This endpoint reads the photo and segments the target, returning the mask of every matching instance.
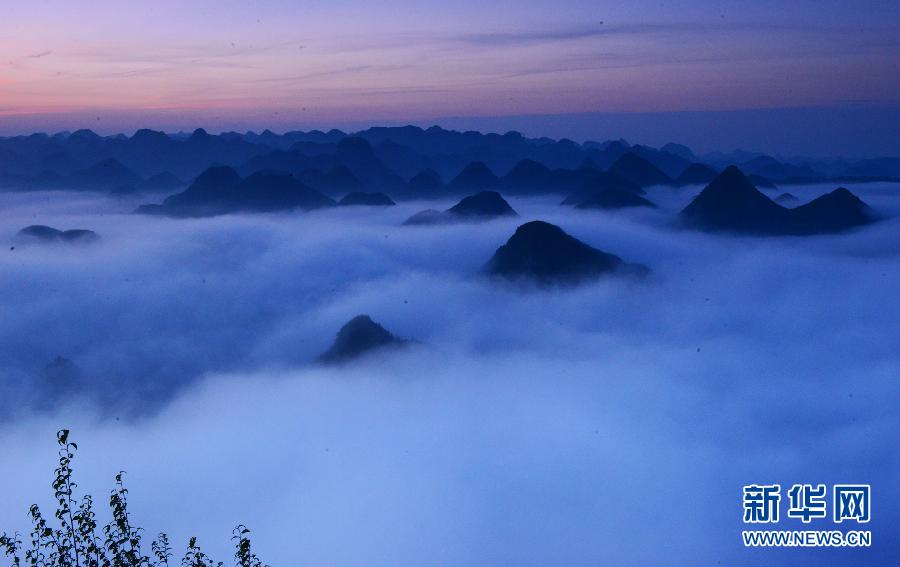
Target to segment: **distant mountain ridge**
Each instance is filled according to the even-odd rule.
[[[0,138],[0,190],[74,189],[113,192],[171,191],[180,188],[174,180],[193,179],[215,164],[231,167],[245,177],[260,171],[279,171],[292,174],[312,188],[333,197],[366,186],[400,197],[416,198],[426,180],[419,173],[432,170],[441,181],[438,189],[456,194],[492,188],[495,184],[486,170],[497,178],[496,186],[511,194],[569,193],[575,190],[586,170],[611,171],[641,186],[702,181],[694,174],[682,177],[694,163],[718,171],[732,164],[778,185],[827,181],[900,180],[900,157],[884,157],[862,160],[813,160],[798,158],[787,161],[759,153],[739,152],[697,155],[686,146],[670,143],[658,149],[619,140],[578,143],[568,139],[528,138],[517,132],[498,134],[408,126],[400,127],[375,127],[353,133],[338,130],[276,133],[270,131],[211,134],[201,128],[189,133],[168,134],[144,128],[131,135],[101,136],[90,130]]]
[[[135,212],[180,217],[199,217],[244,212],[269,212],[299,209],[306,210],[335,206],[335,201],[304,184],[290,174],[275,172],[259,172],[242,179],[234,169],[225,166],[211,167],[202,174],[184,191],[168,197],[160,205],[143,205]]]

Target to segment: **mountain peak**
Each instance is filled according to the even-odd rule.
[[[450,183],[451,187],[459,189],[481,189],[494,187],[499,183],[499,179],[484,162],[476,161],[468,164],[464,168]]]
[[[372,320],[370,316],[363,314],[355,317],[345,324],[339,331],[331,347],[319,357],[319,361],[325,363],[336,363],[345,362],[359,357],[370,352],[392,346],[400,346],[408,342],[395,336],[378,323]]]
[[[646,268],[627,264],[619,257],[596,249],[569,235],[558,226],[539,220],[520,225],[506,243],[497,249],[487,266],[487,273],[509,279],[528,279],[544,285],[551,284],[572,284],[624,269],[640,273],[646,272]]]
[[[700,163],[692,163],[675,179],[675,184],[679,186],[690,185],[708,184],[717,177],[717,171],[707,165]]]
[[[875,220],[866,204],[845,188],[841,187],[806,204],[792,209],[783,207],[760,192],[736,166],[729,166],[698,195],[681,213],[682,219],[690,226],[704,230],[773,235],[786,234],[798,235],[832,233],[867,224]]]
[[[457,204],[449,209],[447,212],[454,215],[462,217],[473,217],[492,218],[504,216],[519,216],[501,195],[495,191],[483,191],[476,194],[465,197]]]
[[[397,204],[387,195],[381,192],[363,192],[355,191],[347,194],[337,203],[342,206],[360,205],[369,206],[393,206]]]
[[[623,154],[610,166],[609,171],[641,187],[645,187],[653,185],[662,185],[670,183],[671,179],[662,171],[650,162],[633,151],[630,151]]]

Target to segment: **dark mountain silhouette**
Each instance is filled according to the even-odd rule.
[[[692,161],[675,154],[641,145],[635,145],[630,148],[630,152],[635,154],[647,161],[664,173],[667,177],[672,178],[676,177],[690,165]]]
[[[565,205],[579,205],[592,198],[599,193],[609,193],[613,194],[626,193],[630,193],[637,196],[644,194],[644,190],[635,184],[625,180],[613,173],[605,172],[594,172],[582,179],[579,188],[568,196],[562,203]]]
[[[95,164],[91,167],[74,172],[66,181],[74,187],[80,189],[111,190],[124,185],[136,185],[142,182],[139,176],[116,159],[110,158]]]
[[[833,191],[821,196],[806,204],[790,210],[791,216],[791,233],[796,234],[812,234],[840,232],[852,228],[872,223],[875,219],[869,206],[847,189],[842,186]]]
[[[94,141],[102,139],[98,134],[89,129],[80,129],[73,132],[69,135],[69,139],[83,141]]]
[[[645,159],[632,152],[629,152],[624,154],[610,166],[609,171],[614,174],[641,187],[646,187],[654,185],[662,185],[671,183],[671,179],[657,167]]]
[[[184,187],[185,183],[170,172],[163,172],[152,176],[147,179],[140,185],[140,189],[151,192],[163,192],[172,191]]]
[[[402,225],[408,226],[446,224],[454,221],[454,218],[445,212],[434,209],[426,209],[415,214],[408,218]]]
[[[609,141],[601,143],[597,142],[586,142],[581,146],[587,155],[587,159],[590,159],[598,169],[607,169],[618,159],[630,150],[631,146],[625,140],[618,140],[616,141]]]
[[[670,142],[664,145],[660,149],[661,151],[670,153],[680,157],[689,162],[697,162],[697,157],[690,148],[681,144],[673,143]]]
[[[705,230],[743,232],[765,234],[784,233],[788,223],[786,209],[775,203],[753,186],[743,173],[736,166],[729,166],[720,174],[681,212],[681,216],[688,225]]]
[[[805,205],[792,209],[783,208],[756,189],[737,167],[729,166],[711,183],[681,212],[681,217],[686,225],[704,230],[767,235],[799,235],[836,232],[875,221],[868,206],[845,188],[840,188]]]
[[[501,185],[505,191],[511,194],[527,194],[544,193],[552,190],[553,180],[551,170],[542,164],[530,159],[526,159],[518,162],[506,175],[501,178]]]
[[[633,207],[655,207],[655,204],[643,197],[634,193],[620,188],[610,187],[600,189],[584,200],[575,206],[579,209],[617,209]]]
[[[89,243],[98,240],[99,236],[93,231],[85,229],[72,229],[63,231],[44,225],[31,225],[20,230],[17,234],[17,238],[24,240],[36,240],[42,242],[54,242]]]
[[[238,210],[271,211],[298,209],[310,210],[335,205],[334,201],[318,192],[306,186],[292,175],[278,172],[260,172],[245,178],[241,184],[237,202]]]
[[[331,196],[364,188],[373,189],[394,190],[404,185],[403,179],[382,161],[371,146],[365,139],[351,136],[342,138],[335,143],[320,143],[308,141],[299,141],[292,146],[289,151],[278,149],[265,154],[255,156],[240,166],[240,172],[246,175],[261,171],[281,171],[290,173],[314,189]]]
[[[335,157],[338,163],[347,167],[358,180],[377,187],[400,187],[403,183],[403,179],[383,163],[377,156],[370,144],[365,139],[358,137],[347,137],[342,139],[337,143]]]
[[[401,347],[409,342],[396,337],[379,324],[375,322],[367,315],[358,315],[345,324],[339,331],[332,346],[318,358],[320,362],[331,364],[345,362],[359,357],[370,352],[392,347]]]
[[[711,182],[719,174],[716,170],[702,163],[691,163],[675,180],[673,184],[677,186],[694,185],[705,185]]]
[[[425,197],[433,197],[443,192],[444,188],[443,182],[439,174],[431,169],[425,169],[412,177],[407,183],[405,190],[410,196]]]
[[[237,200],[241,178],[234,169],[224,166],[215,166],[208,169],[199,176],[195,180],[184,192],[171,196],[165,200],[170,204],[177,207],[182,206],[189,206],[194,203],[213,203],[217,201],[228,201]]]
[[[325,171],[318,169],[305,169],[300,173],[299,178],[302,182],[322,193],[332,197],[342,193],[352,192],[363,187],[363,183],[344,165],[340,164],[329,168]]]
[[[742,170],[752,175],[760,175],[770,180],[779,181],[787,180],[791,178],[815,178],[820,177],[817,172],[807,166],[799,166],[788,163],[783,163],[772,157],[763,155],[752,159],[741,164]]]
[[[779,195],[775,198],[775,202],[776,202],[783,206],[788,207],[792,207],[799,203],[799,199],[795,195],[786,192]]]
[[[598,171],[601,169],[596,162],[590,157],[587,157],[579,164],[577,169],[586,170],[593,170]]]
[[[568,195],[576,193],[590,182],[597,183],[604,177],[610,176],[615,177],[624,183],[625,182],[613,174],[588,167],[580,167],[577,169],[556,169],[551,171],[549,182],[545,189],[540,193],[545,194],[561,194]],[[632,184],[628,184],[632,186],[633,190],[642,193],[644,190]],[[536,191],[532,194],[539,194]]]
[[[495,252],[486,269],[489,274],[509,279],[529,279],[541,284],[570,284],[616,272],[624,272],[636,274],[646,273],[647,269],[642,266],[627,264],[619,257],[596,249],[565,233],[560,227],[541,221],[532,221],[519,226],[513,236]]]
[[[358,205],[375,206],[392,206],[396,204],[388,195],[378,192],[373,193],[361,192],[351,192],[346,195],[337,203],[342,206]]]
[[[161,205],[146,205],[139,208],[136,212],[148,214],[160,214],[179,217],[204,216],[243,212],[267,212],[297,209],[308,210],[335,205],[334,201],[305,185],[290,174],[274,172],[260,172],[243,179],[230,167],[219,166],[210,168],[200,176],[184,191],[166,198]]]
[[[498,192],[492,191],[483,191],[481,192],[464,198],[446,212],[457,217],[470,218],[493,218],[505,216],[519,216]]]
[[[330,153],[324,154],[308,155],[296,150],[276,150],[260,155],[254,156],[236,168],[239,174],[246,176],[259,171],[283,171],[306,179],[306,175],[310,174],[320,177],[324,175],[324,171],[334,165],[333,153],[336,146],[329,146],[325,151]]]
[[[457,192],[465,192],[473,190],[481,190],[495,188],[499,183],[499,179],[483,162],[474,162],[469,164],[449,183],[448,187]]]
[[[623,140],[577,143],[567,139],[528,138],[517,132],[498,134],[408,126],[370,128],[351,134],[339,130],[277,133],[271,131],[215,134],[198,128],[195,132],[170,134],[141,128],[131,136],[102,136],[88,130],[0,138],[0,187],[18,190],[70,190],[85,189],[101,191],[175,191],[185,187],[172,180],[149,180],[166,172],[181,180],[194,179],[213,164],[234,167],[244,178],[256,172],[280,171],[289,173],[309,187],[333,197],[354,191],[381,191],[398,198],[435,196],[431,181],[416,174],[427,168],[437,172],[442,179],[452,179],[475,162],[494,172],[508,172],[497,186],[491,175],[462,176],[451,189],[443,192],[463,195],[486,189],[502,188],[504,194],[573,193],[587,180],[585,171],[609,169],[642,186],[667,182],[658,173],[677,179],[691,163],[703,163],[717,169],[739,163],[757,189],[770,188],[769,183],[749,175],[760,175],[781,184],[832,182],[896,181],[900,173],[900,157],[880,157],[864,160],[793,158],[788,163],[764,154],[739,151],[707,154],[699,158],[687,147],[669,143],[659,149],[629,144]]]
[[[409,178],[418,172],[429,167],[430,163],[429,159],[408,146],[400,144],[391,140],[386,140],[375,145],[374,150],[376,157],[392,171],[405,178]]]
[[[403,225],[426,225],[443,224],[455,222],[462,222],[483,221],[497,218],[519,216],[516,212],[500,194],[494,191],[483,191],[476,194],[465,197],[448,210],[442,212],[434,209],[430,209],[414,214],[405,221]]]

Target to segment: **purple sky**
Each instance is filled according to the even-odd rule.
[[[102,2],[48,0],[5,4],[0,22],[0,133],[87,127],[109,132],[148,126],[170,130],[197,127],[277,130],[362,123],[426,122],[446,117],[492,117],[581,113],[657,113],[782,108],[885,108],[900,107],[900,5],[895,1],[754,1],[614,2],[559,0],[425,2],[405,0],[370,2],[358,0],[248,2],[228,0]]]

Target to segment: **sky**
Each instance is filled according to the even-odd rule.
[[[147,1],[119,2],[47,0],[4,4],[0,33],[0,134],[88,127],[109,133],[147,127],[174,130],[194,128],[274,130],[382,123],[430,123],[452,118],[527,117],[512,124],[534,135],[545,129],[534,117],[592,113],[641,116],[685,112],[716,113],[754,109],[821,109],[827,121],[830,109],[863,109],[895,118],[900,99],[900,5],[890,1],[759,1],[615,2],[579,1],[417,2],[405,0],[366,1]],[[622,137],[598,127],[579,137]],[[642,131],[625,122],[623,134]],[[778,115],[766,115],[773,127],[779,123]]]

